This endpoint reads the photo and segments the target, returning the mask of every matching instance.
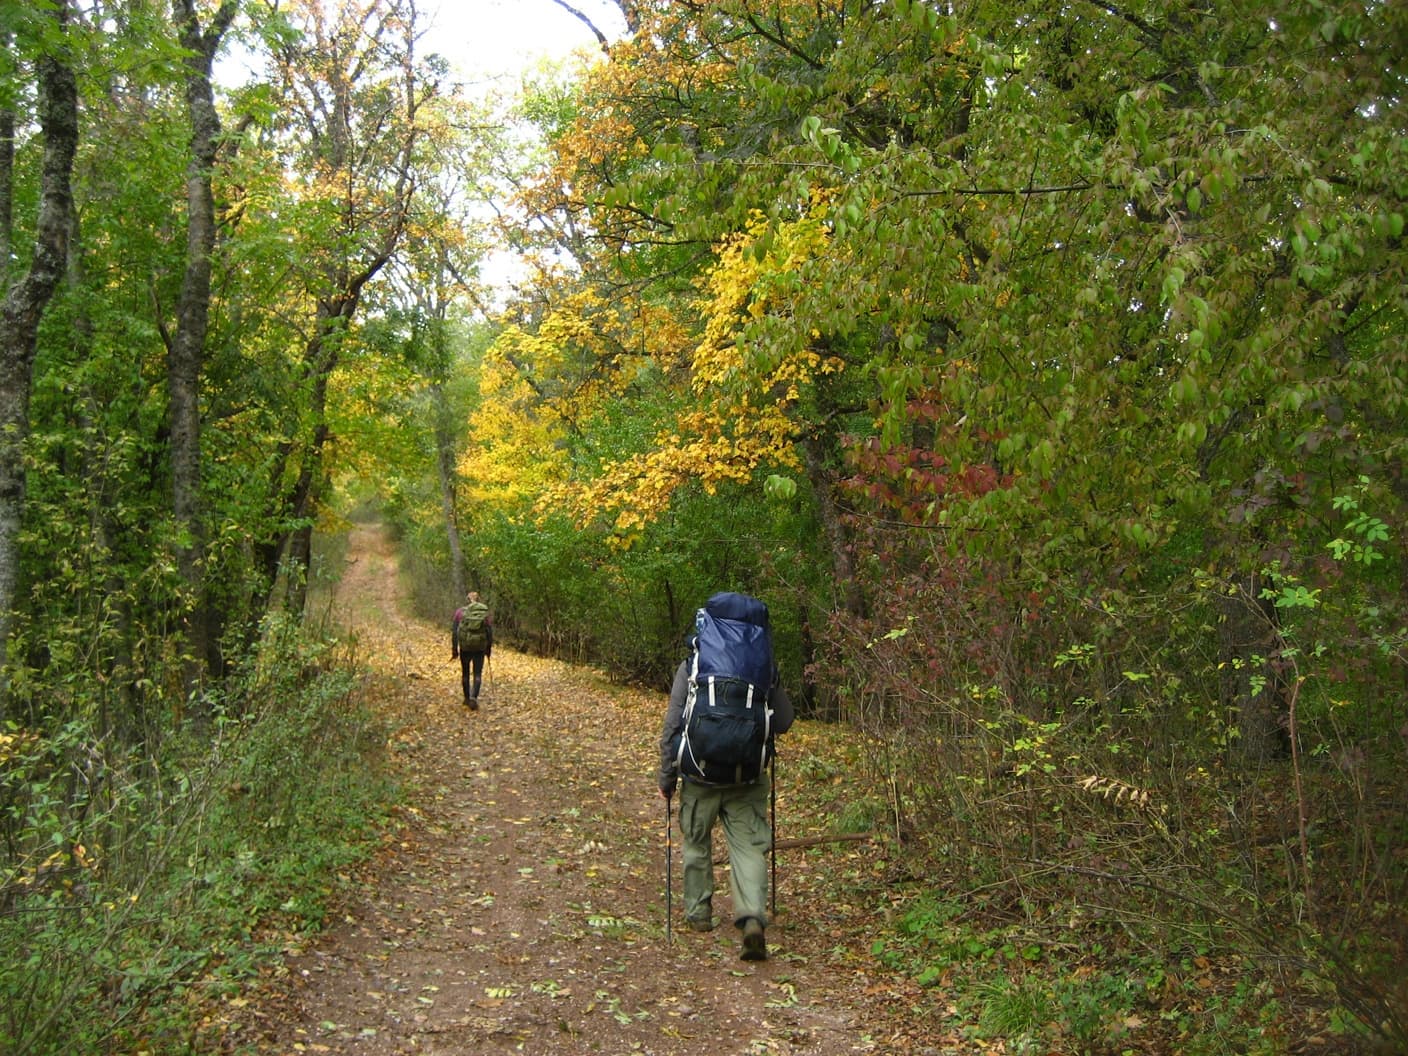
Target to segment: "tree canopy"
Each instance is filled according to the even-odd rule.
[[[943,857],[956,891],[1017,891],[1009,905],[1062,904],[1098,876],[1113,920],[1277,958],[1368,1036],[1408,1038],[1391,948],[1408,900],[1401,816],[1408,619],[1408,394],[1404,8],[1377,0],[1148,0],[1043,5],[915,0],[643,0],[617,4],[628,32],[498,99],[471,95],[432,45],[414,0],[176,1],[0,4],[0,221],[7,287],[0,384],[0,720],[41,740],[78,727],[144,752],[239,710],[230,693],[286,620],[308,621],[321,541],[369,504],[401,533],[427,614],[447,611],[469,586],[491,598],[506,641],[603,666],[620,679],[667,686],[694,608],[716,589],[746,589],[770,603],[781,667],[804,714],[854,729],[876,790],[874,812],[918,858]],[[4,832],[15,878],[52,834],[18,806]],[[512,286],[491,289],[489,261],[507,249],[522,262]],[[238,45],[249,69],[223,84],[218,60]]]

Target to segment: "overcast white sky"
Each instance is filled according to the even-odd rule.
[[[461,74],[470,82],[491,78],[516,78],[522,71],[536,65],[542,58],[563,59],[580,47],[594,48],[600,45],[587,25],[552,0],[422,0],[421,8],[431,29],[421,47],[442,54],[458,67]],[[618,39],[626,29],[619,9],[612,0],[569,0],[570,5],[587,16],[610,40]]]
[[[467,84],[486,84],[498,80],[513,88],[522,74],[544,59],[563,60],[579,48],[599,48],[599,42],[586,24],[552,0],[418,0],[419,21],[429,29],[420,46],[423,52],[437,52],[451,61]],[[625,22],[614,0],[568,0],[572,7],[586,15],[613,42],[625,34]],[[232,85],[248,78],[248,61],[233,44],[228,44],[216,67],[216,78]]]

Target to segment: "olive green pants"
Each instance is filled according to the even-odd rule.
[[[712,831],[716,820],[721,821],[729,851],[732,903],[735,924],[741,927],[746,918],[752,917],[767,925],[768,874],[765,856],[773,840],[768,819],[770,786],[766,773],[754,784],[719,787],[702,786],[686,780],[681,783],[680,808],[683,854],[684,909],[689,920],[710,920],[714,887]]]

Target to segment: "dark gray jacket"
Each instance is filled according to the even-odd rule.
[[[676,752],[677,748],[676,737],[681,731],[688,694],[690,662],[687,658],[678,667],[675,674],[659,743],[660,763],[657,786],[668,794],[672,794],[678,779]],[[774,735],[785,733],[794,722],[794,710],[785,689],[775,674],[773,686],[769,695],[769,705],[773,710],[772,731]]]

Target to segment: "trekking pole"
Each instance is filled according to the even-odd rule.
[[[672,821],[671,798],[668,794],[665,798],[666,852],[666,926],[667,944],[672,944]]]
[[[777,912],[777,848],[776,825],[776,798],[777,794],[776,777],[776,753],[774,749],[770,759],[770,785],[771,877],[770,893],[771,897],[771,916],[775,919]]]

